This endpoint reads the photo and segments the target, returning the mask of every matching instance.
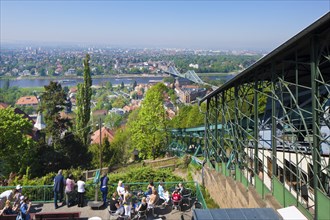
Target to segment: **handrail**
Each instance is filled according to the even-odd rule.
[[[36,202],[46,203],[53,202],[54,200],[53,185],[37,185],[33,186],[22,186],[22,193],[30,198],[31,201]],[[192,193],[196,198],[203,206],[203,208],[207,208],[203,195],[201,191],[198,183],[194,181],[184,181],[180,182],[176,181],[172,181],[168,182],[164,182],[165,186],[169,189],[174,185],[181,183],[185,186],[193,191]],[[95,184],[86,184],[85,187],[86,191],[85,196],[87,200],[94,200],[95,192]],[[131,186],[131,190],[141,189],[145,189],[149,182],[124,182],[125,185]],[[116,189],[118,183],[109,184],[109,197]],[[6,190],[15,188],[15,186],[0,186],[0,193]],[[155,185],[161,182],[154,182]]]

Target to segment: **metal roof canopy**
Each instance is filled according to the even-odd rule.
[[[322,17],[290,39],[268,54],[226,83],[211,93],[204,97],[199,101],[199,104],[213,96],[232,87],[233,87],[237,84],[241,84],[257,80],[267,80],[271,81],[272,74],[269,72],[263,72],[263,70],[269,68],[272,63],[276,63],[284,60],[290,61],[295,59],[294,58],[295,51],[299,51],[300,55],[300,60],[306,59],[306,62],[309,62],[310,52],[308,49],[310,45],[310,40],[312,36],[322,34],[330,28],[330,11]],[[310,83],[310,77],[303,77],[306,75],[300,70],[300,75],[306,84]],[[293,79],[294,77],[294,73],[289,73],[292,74]]]
[[[273,209],[269,208],[235,208],[231,209],[195,209],[193,210],[193,214],[194,220],[216,220],[247,219],[245,220],[252,219],[261,219],[266,220],[270,219],[274,220],[278,220],[282,219],[280,217]]]

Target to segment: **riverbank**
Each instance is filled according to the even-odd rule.
[[[148,78],[165,77],[169,77],[169,75],[167,74],[117,74],[115,75],[94,75],[93,74],[92,79],[112,79],[121,78],[145,78],[150,77]],[[13,77],[4,76],[0,77],[0,80],[20,80],[24,79],[33,80],[52,80],[73,79],[83,79],[83,76],[25,76]],[[198,73],[196,74],[200,77],[207,76],[224,76],[222,77],[239,74],[237,73],[239,72],[232,72],[228,73]]]
[[[13,80],[21,80],[25,79],[32,80],[53,80],[72,79],[83,79],[83,76],[20,76],[18,77],[0,77],[1,80],[6,80],[4,79]],[[116,79],[117,78],[134,78],[161,77],[166,77],[169,75],[165,74],[118,74],[116,75],[94,75],[93,74],[92,79],[105,79],[112,78]]]

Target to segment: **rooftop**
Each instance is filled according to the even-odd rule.
[[[36,96],[22,96],[24,97],[20,97],[16,103],[16,105],[36,105],[38,104],[38,100]]]

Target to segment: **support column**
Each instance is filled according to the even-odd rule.
[[[221,104],[222,112],[221,125],[222,123],[221,130],[221,135],[220,146],[222,157],[222,163],[225,164],[226,153],[224,144],[225,130],[226,126],[225,121],[225,96],[224,92],[221,93],[222,97],[222,102]],[[226,173],[227,172],[225,168],[225,175]],[[223,164],[222,167],[224,167]]]
[[[259,134],[258,111],[258,81],[259,80],[255,79],[254,92],[254,137],[255,141],[254,146],[254,167],[255,179],[259,172],[258,171],[259,168],[258,163],[258,146],[259,138]]]
[[[276,111],[275,94],[274,94],[276,90],[275,89],[275,66],[274,61],[271,65],[272,82],[271,84],[272,94],[272,98],[271,102],[272,110],[271,123],[272,121],[272,140],[271,138],[272,146],[272,193],[274,197],[274,178],[276,178],[276,174],[277,156],[277,149],[276,130],[276,122],[277,124],[276,117]]]
[[[319,156],[320,145],[319,134],[320,133],[318,128],[320,124],[319,114],[317,110],[319,106],[317,104],[319,96],[319,86],[316,80],[318,79],[319,75],[316,64],[317,62],[317,40],[316,36],[313,36],[311,40],[311,64],[310,62],[311,70],[311,77],[312,99],[312,118],[314,123],[312,124],[313,132],[313,147],[312,151],[313,167],[313,174],[314,196],[314,200],[315,206],[314,208],[315,212],[314,219],[318,219],[318,196],[317,192],[318,186],[318,177],[320,157]]]
[[[239,160],[238,159],[239,144],[238,137],[239,132],[238,123],[239,125],[238,118],[238,87],[237,84],[234,88],[234,96],[235,114],[235,134],[235,147],[234,145],[235,153],[235,158],[236,162],[235,167],[235,178],[237,181],[237,175],[236,170],[238,163]]]
[[[219,145],[218,147],[218,115],[219,117],[218,108],[218,95],[216,95],[215,98],[215,117],[214,130],[214,134],[215,140],[213,140],[213,147],[217,149],[216,150],[217,155],[215,155],[216,157],[216,163],[218,164],[220,162],[219,157],[220,157],[219,153],[221,153],[221,149]]]

